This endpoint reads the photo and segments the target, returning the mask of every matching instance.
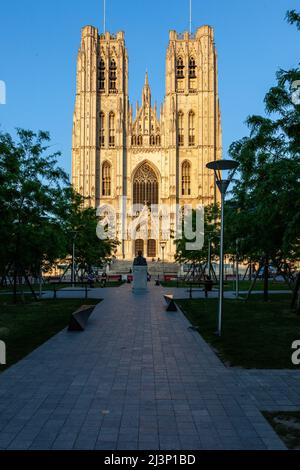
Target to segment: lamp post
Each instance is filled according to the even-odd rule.
[[[77,231],[73,230],[71,232],[73,236],[72,241],[72,262],[71,279],[72,287],[74,287],[75,279],[75,241],[77,233]]]
[[[241,240],[237,239],[236,240],[236,298],[240,297],[239,296],[239,241]]]
[[[231,160],[214,160],[216,161],[209,162],[206,167],[213,170],[215,175],[216,183],[221,195],[221,218],[220,241],[220,250],[219,273],[219,295],[218,318],[218,323],[217,332],[218,336],[221,336],[222,328],[223,301],[224,293],[224,287],[223,283],[224,277],[224,205],[226,192],[237,168],[239,166],[238,162]],[[222,171],[229,171],[227,179],[222,179]]]
[[[163,279],[164,277],[164,273],[165,269],[164,264],[164,252],[167,242],[165,240],[161,240],[160,243],[160,245],[162,250],[162,254],[163,270]]]
[[[211,238],[209,235],[208,240],[208,259],[207,264],[208,276],[212,275],[211,274]]]

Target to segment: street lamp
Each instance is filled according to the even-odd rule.
[[[237,238],[236,241],[236,297],[238,300],[239,294],[239,245],[240,239]]]
[[[160,245],[162,250],[162,254],[163,270],[163,278],[164,276],[164,270],[165,272],[164,265],[164,252],[167,242],[165,240],[161,240],[160,243]]]
[[[221,195],[221,218],[220,241],[220,252],[219,275],[219,296],[218,319],[218,327],[217,332],[218,336],[221,336],[222,326],[223,300],[224,294],[223,296],[224,262],[224,204],[226,192],[231,182],[235,172],[240,163],[232,160],[214,160],[216,161],[209,162],[206,167],[213,170],[215,175],[216,183]],[[222,179],[222,171],[228,171],[228,176],[226,179]]]
[[[77,233],[77,231],[73,231],[71,232],[73,236],[72,243],[72,266],[71,277],[72,287],[74,287],[75,279],[75,241]]]

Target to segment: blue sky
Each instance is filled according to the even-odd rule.
[[[0,9],[0,79],[7,83],[7,105],[0,105],[0,130],[11,132],[17,127],[47,130],[51,133],[53,150],[61,150],[63,154],[60,164],[69,172],[71,167],[71,145],[72,117],[75,94],[76,57],[80,41],[80,28],[87,24],[97,26],[102,32],[103,24],[103,0],[13,0],[2,3]],[[224,157],[231,142],[247,134],[244,122],[249,114],[263,113],[263,97],[268,88],[274,84],[275,71],[280,67],[288,68],[296,65],[299,60],[299,32],[283,20],[287,9],[299,9],[299,0],[193,0],[193,30],[205,23],[215,27],[215,38],[219,60],[219,87],[222,116]],[[168,31],[173,28],[179,32],[189,29],[189,0],[127,0],[107,0],[107,30],[114,32],[124,30],[129,56],[129,85],[130,99],[133,104],[140,98],[146,68],[148,70],[153,100],[163,101],[165,87],[165,55],[168,42]]]

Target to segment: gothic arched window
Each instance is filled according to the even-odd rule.
[[[109,117],[109,145],[110,147],[114,147],[115,145],[115,116],[113,112],[110,112]]]
[[[131,141],[132,145],[135,146],[136,146],[137,140],[136,135],[133,135]]]
[[[182,58],[180,57],[177,58],[176,69],[176,78],[179,79],[183,79],[184,77],[184,63]]]
[[[183,146],[184,144],[184,115],[182,111],[179,111],[178,116],[178,144],[179,146]]]
[[[152,135],[150,137],[150,145],[153,146],[155,145],[155,137],[156,136]]]
[[[158,204],[158,179],[156,174],[152,167],[146,162],[136,170],[133,179],[133,204]]]
[[[101,112],[100,115],[99,123],[100,135],[100,147],[104,147],[105,145],[105,116],[103,112]]]
[[[105,63],[103,59],[100,60],[99,69],[99,87],[100,91],[104,91],[105,89]]]
[[[102,196],[111,196],[111,166],[109,162],[104,162],[102,166]]]
[[[194,146],[195,144],[195,114],[192,110],[191,112],[190,110],[188,118],[189,120],[189,146]]]
[[[191,165],[189,161],[184,161],[182,164],[182,196],[187,196],[191,194]]]
[[[196,77],[196,63],[194,58],[192,56],[189,60],[189,78],[191,79],[195,79]]]
[[[156,145],[159,146],[160,146],[161,142],[161,140],[160,135],[157,135],[156,138]]]
[[[139,135],[137,139],[137,144],[140,146],[144,145],[143,144],[143,139],[142,135]]]
[[[111,59],[110,61],[109,76],[109,87],[110,91],[116,91],[117,70],[115,59]]]

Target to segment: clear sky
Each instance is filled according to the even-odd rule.
[[[80,28],[87,24],[96,26],[103,31],[103,0],[2,0],[0,8],[0,79],[7,83],[7,105],[0,105],[0,130],[12,132],[15,127],[47,130],[51,133],[53,150],[61,150],[63,154],[61,164],[69,173],[71,168],[71,147],[72,117],[75,94],[76,57],[80,41]],[[296,65],[299,61],[300,36],[295,27],[287,24],[283,19],[288,9],[300,9],[300,0],[193,0],[193,30],[204,24],[211,24],[215,29],[215,38],[219,60],[219,86],[222,116],[224,157],[231,142],[247,134],[244,122],[249,114],[263,113],[263,97],[268,88],[274,84],[275,71],[280,67],[288,68]],[[107,0],[107,30],[114,32],[124,30],[129,56],[129,85],[130,99],[133,104],[140,98],[146,68],[148,70],[153,100],[163,101],[165,87],[165,57],[168,40],[168,32],[171,28],[181,32],[189,28],[189,0]]]

